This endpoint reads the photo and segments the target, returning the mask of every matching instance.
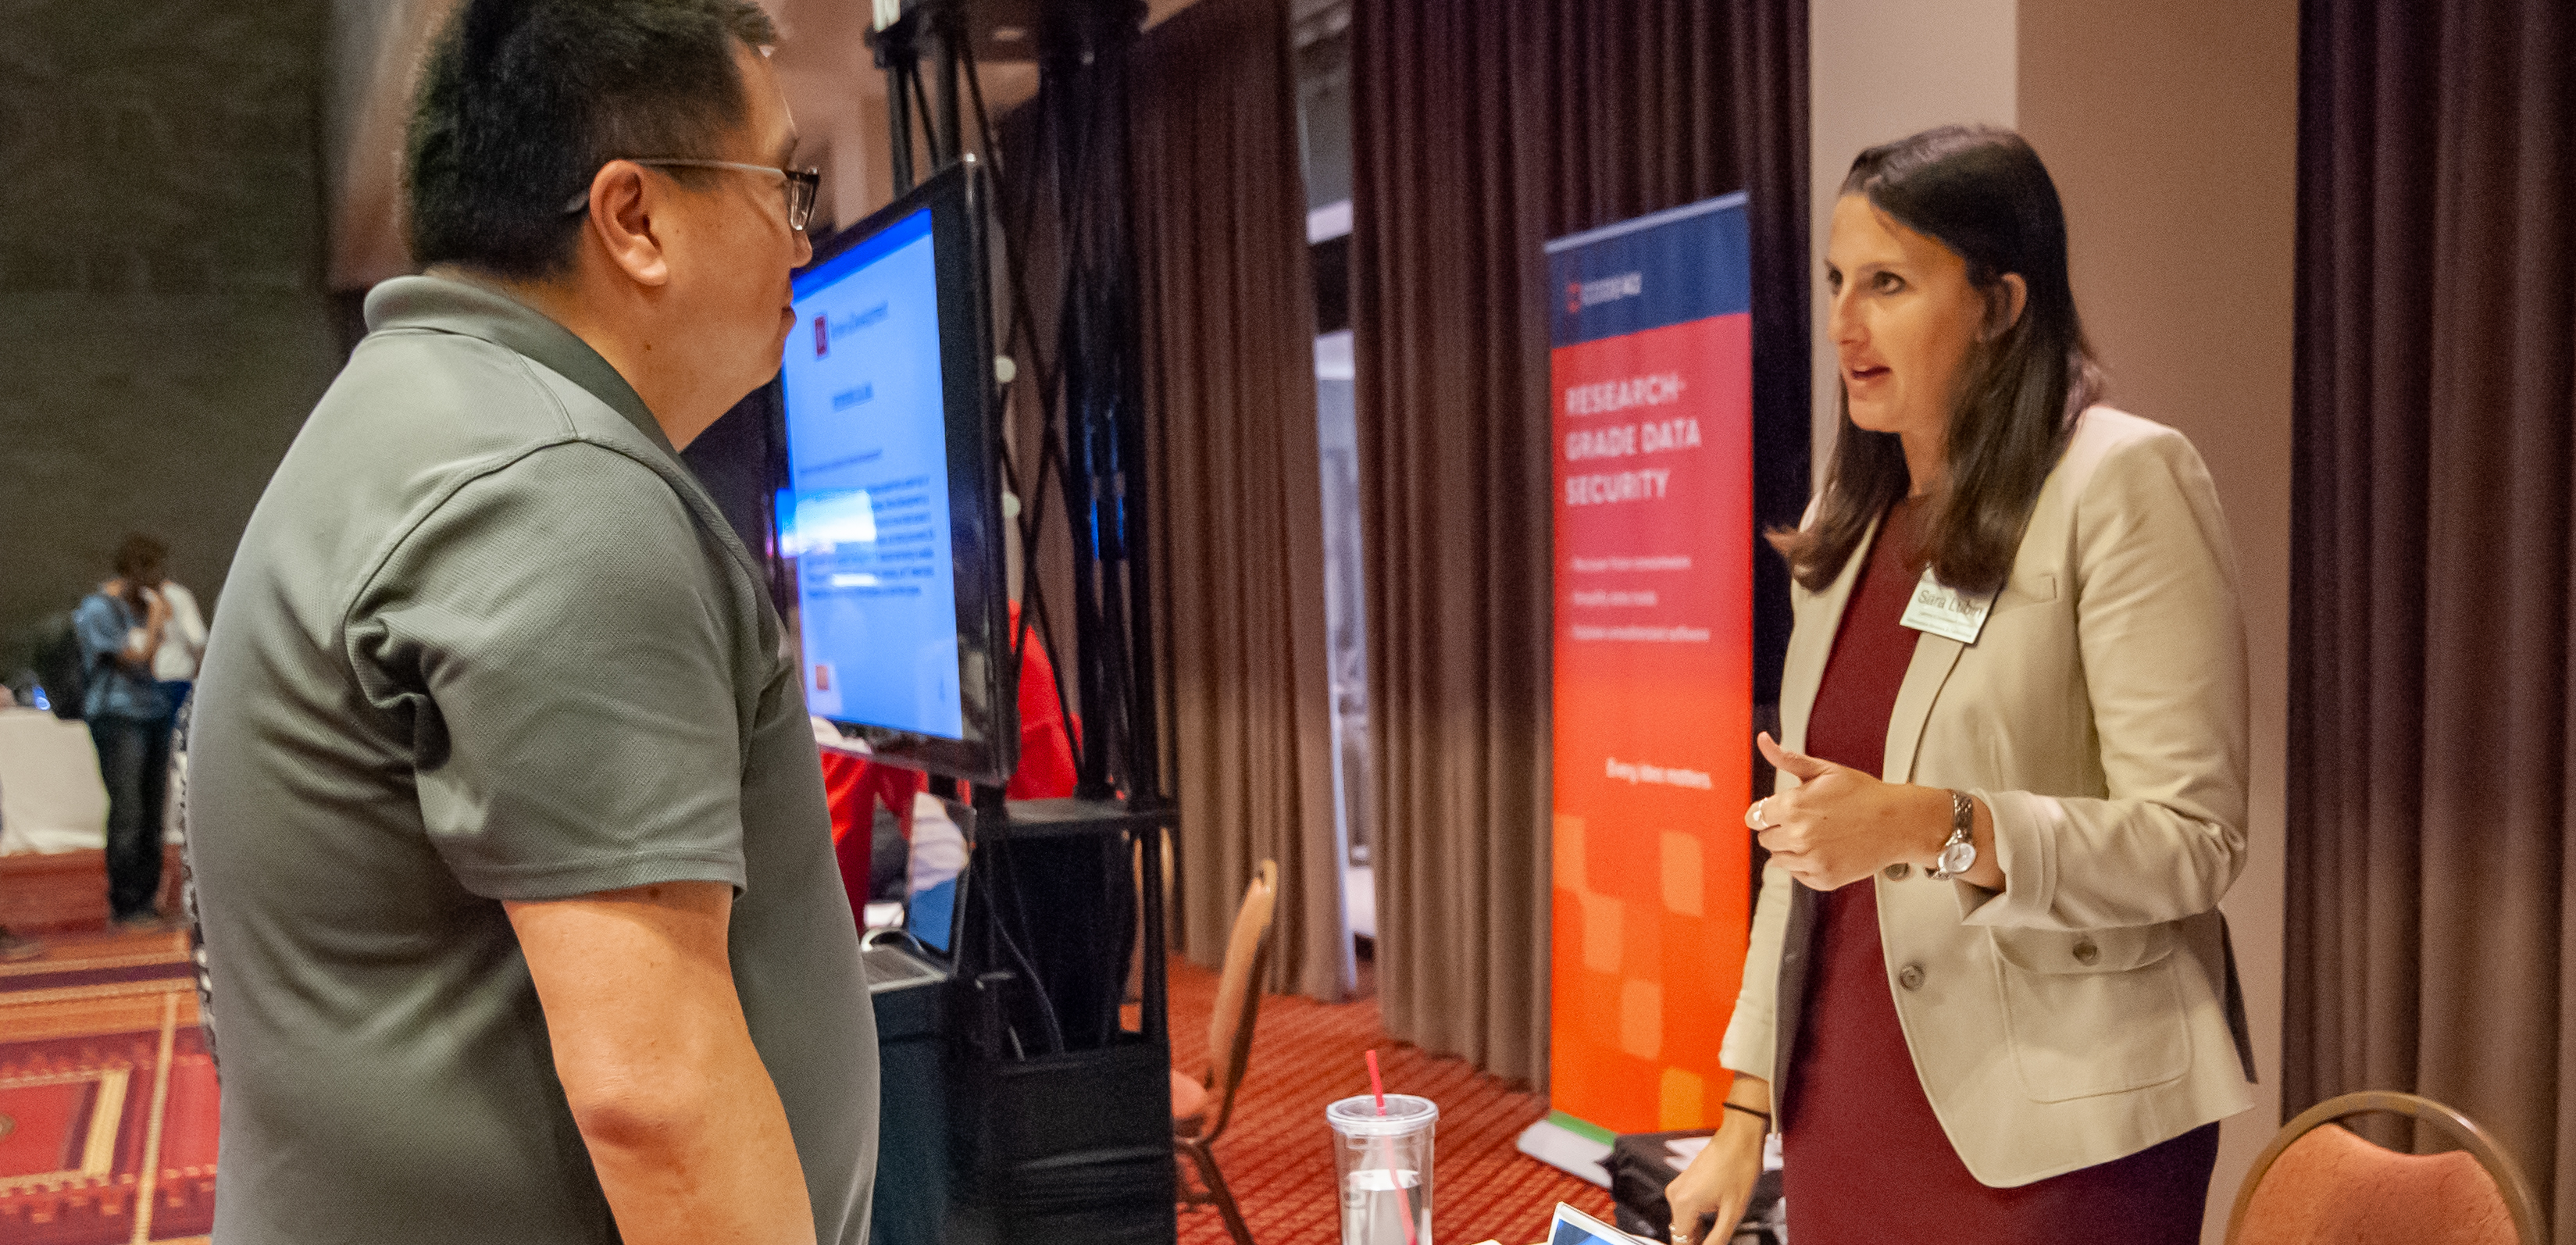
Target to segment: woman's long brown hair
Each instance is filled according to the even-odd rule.
[[[1932,570],[1945,585],[1974,595],[1995,591],[2008,576],[2030,508],[2062,452],[2077,416],[2104,395],[2103,378],[2084,337],[2069,281],[2065,222],[2060,197],[2035,151],[2018,134],[1995,128],[1954,126],[1931,130],[1861,152],[1840,191],[1864,196],[1886,215],[1963,257],[1971,283],[2000,308],[2005,274],[2019,274],[2027,289],[2023,312],[2010,326],[1973,347],[1956,386],[1946,441],[1946,473],[1928,499],[1923,548]],[[1910,491],[1910,477],[1897,435],[1861,430],[1850,419],[1847,390],[1840,399],[1840,430],[1815,518],[1802,529],[1777,529],[1766,535],[1800,584],[1813,592],[1829,588],[1879,515]]]

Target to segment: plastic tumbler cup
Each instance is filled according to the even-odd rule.
[[[1379,1115],[1375,1098],[1364,1094],[1332,1103],[1325,1113],[1335,1135],[1336,1176],[1341,1198],[1341,1245],[1432,1245],[1434,1133],[1439,1110],[1431,1100],[1413,1095],[1386,1094],[1384,1116]],[[1403,1218],[1409,1209],[1415,1228],[1409,1239]]]

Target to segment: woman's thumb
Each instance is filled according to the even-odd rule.
[[[1757,742],[1764,755],[1775,768],[1803,782],[1822,776],[1831,770],[1831,764],[1816,758],[1785,749],[1766,731],[1759,735]]]

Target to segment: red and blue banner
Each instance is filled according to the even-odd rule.
[[[1737,992],[1749,926],[1749,847],[1740,814],[1749,802],[1753,664],[1753,499],[1749,232],[1745,197],[1738,193],[1549,242],[1555,471],[1552,1124],[1580,1136],[1706,1127],[1729,1085],[1718,1052]]]

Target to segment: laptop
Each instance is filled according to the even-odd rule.
[[[961,859],[972,850],[960,827],[962,808],[940,801],[940,815],[932,816],[932,798],[924,794],[916,810],[913,838],[907,864],[907,898],[900,925],[864,931],[860,942],[872,994],[931,985],[948,980],[955,968],[955,950],[964,915],[964,890],[968,874]]]
[[[1586,1214],[1568,1204],[1560,1202],[1556,1206],[1547,1240],[1549,1245],[1639,1245],[1640,1239]]]

